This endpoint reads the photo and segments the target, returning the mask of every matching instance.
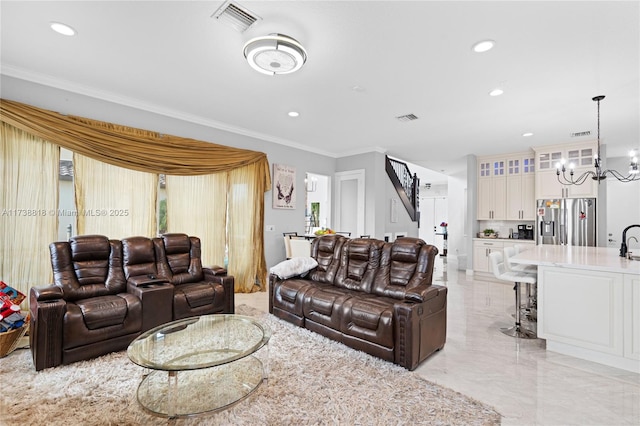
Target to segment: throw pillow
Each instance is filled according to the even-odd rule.
[[[311,257],[295,257],[284,261],[270,268],[270,272],[276,275],[281,279],[286,279],[297,275],[304,276],[312,269],[318,265],[317,261]]]

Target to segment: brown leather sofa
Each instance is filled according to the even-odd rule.
[[[173,319],[205,314],[234,313],[234,280],[222,268],[210,269],[201,267],[199,239],[181,234],[168,234],[158,238],[134,237],[120,241],[97,235],[76,236],[67,242],[55,242],[49,246],[55,284],[41,287],[32,287],[30,291],[30,346],[36,370],[67,364],[125,349],[142,332]]]
[[[305,275],[282,279],[270,273],[270,312],[278,317],[375,356],[413,370],[432,353],[443,348],[446,340],[447,287],[432,284],[434,261],[438,251],[436,247],[416,238],[400,238],[391,243],[373,239],[349,239],[339,235],[327,235],[314,239],[311,249],[311,256],[319,264]]]

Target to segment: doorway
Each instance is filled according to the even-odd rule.
[[[361,169],[343,172],[339,172],[335,174],[335,212],[336,210],[334,221],[335,230],[345,232],[350,232],[352,237],[356,237],[364,234],[365,228],[365,169]]]
[[[305,234],[312,234],[318,229],[330,227],[331,221],[331,204],[330,177],[328,176],[311,173],[306,173],[305,180]]]

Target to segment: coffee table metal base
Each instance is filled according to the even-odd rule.
[[[262,383],[267,381],[267,374],[262,361],[255,356],[249,356],[236,361],[218,366],[203,369],[180,371],[153,371],[144,377],[138,388],[137,395],[138,401],[143,408],[153,415],[170,418],[184,418],[227,409],[251,395]]]

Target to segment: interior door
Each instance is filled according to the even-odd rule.
[[[333,229],[337,231],[347,232],[351,232],[351,237],[358,237],[365,234],[365,170],[356,170],[336,173],[335,178],[335,216]]]

